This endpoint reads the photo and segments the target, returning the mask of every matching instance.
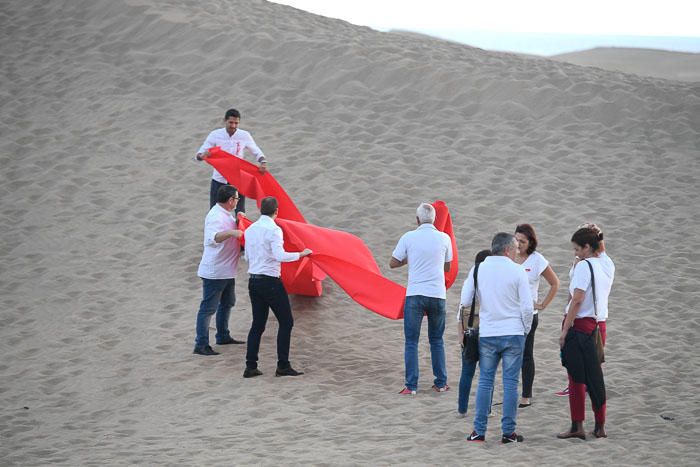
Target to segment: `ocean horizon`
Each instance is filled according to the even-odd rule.
[[[489,50],[546,56],[550,56],[586,50],[601,47],[619,47],[663,50],[677,52],[700,53],[700,37],[668,36],[595,35],[547,33],[524,33],[426,29],[422,30],[400,30],[408,32],[413,32]]]

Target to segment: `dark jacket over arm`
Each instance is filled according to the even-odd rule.
[[[603,375],[600,363],[598,359],[592,334],[588,334],[572,329],[566,335],[564,346],[562,350],[562,365],[566,367],[568,373],[576,383],[585,384],[590,395],[592,403],[595,409],[600,408],[606,401],[606,393]]]

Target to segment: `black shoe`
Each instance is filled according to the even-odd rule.
[[[303,372],[299,372],[295,370],[290,366],[286,368],[279,368],[279,367],[276,369],[275,376],[279,377],[280,376],[299,376],[304,374]]]
[[[531,403],[527,403],[527,404],[520,403],[518,406],[518,408],[524,408],[528,407],[532,405]]]
[[[255,368],[246,368],[243,374],[244,379],[245,378],[250,378],[262,375],[263,374],[259,369]]]
[[[216,342],[218,346],[219,345],[238,344],[244,344],[247,342],[243,341],[237,340],[229,336],[225,339]]]
[[[515,432],[514,432],[509,435],[502,434],[502,442],[503,444],[512,443],[519,443],[524,441],[524,437],[520,435]]]
[[[207,356],[219,355],[220,353],[213,350],[211,346],[207,345],[208,346],[200,347],[195,347],[193,353],[194,354],[202,355]]]
[[[475,431],[474,431],[467,437],[467,441],[474,442],[484,442],[485,440],[485,435],[480,435]]]

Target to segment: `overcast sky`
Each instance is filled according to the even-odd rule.
[[[460,0],[431,0],[420,2],[408,0],[272,0],[275,2],[293,6],[300,9],[384,31],[392,29],[423,30],[460,30],[506,32],[525,32],[606,35],[678,36],[700,37],[700,0],[666,0],[662,1],[630,0]]]

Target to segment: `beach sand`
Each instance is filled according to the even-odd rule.
[[[478,461],[496,465],[696,465],[700,414],[697,342],[699,289],[700,88],[695,84],[636,76],[542,59],[487,51],[429,38],[379,32],[263,1],[40,1],[5,2],[0,19],[2,70],[0,134],[0,323],[0,465],[231,465],[260,464],[461,465]],[[448,292],[447,364],[452,392],[432,392],[426,327],[420,343],[421,377],[416,397],[397,396],[403,385],[403,326],[360,307],[328,278],[322,298],[291,297],[295,318],[291,362],[306,373],[302,378],[274,378],[276,321],[271,319],[262,341],[259,378],[243,380],[245,348],[215,345],[221,357],[193,356],[194,323],[202,288],[196,272],[202,249],[202,225],[208,206],[210,167],[193,161],[194,152],[230,106],[242,111],[242,121],[269,158],[269,168],[312,224],[351,232],[364,240],[388,277],[405,284],[406,270],[388,270],[388,259],[400,235],[414,227],[415,208],[422,201],[445,200],[451,211],[461,258],[459,282]],[[535,349],[537,367],[533,406],[518,412],[518,429],[527,441],[518,447],[500,445],[500,406],[490,421],[485,445],[464,442],[472,427],[474,391],[466,420],[455,418],[460,361],[454,317],[462,283],[475,253],[488,246],[495,231],[511,231],[522,221],[535,225],[541,250],[563,282],[561,292],[540,318]],[[588,220],[602,225],[617,272],[610,301],[606,371],[609,439],[584,441],[555,439],[569,423],[567,400],[553,396],[567,381],[556,348],[572,256],[569,240],[577,225]],[[245,338],[251,321],[245,262],[240,266],[230,327],[235,338]]]

